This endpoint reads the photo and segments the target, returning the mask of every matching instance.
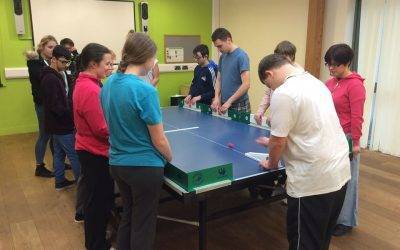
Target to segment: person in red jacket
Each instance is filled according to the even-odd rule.
[[[360,156],[360,138],[362,134],[363,115],[366,92],[364,84],[364,79],[358,74],[350,70],[350,65],[354,56],[353,50],[346,44],[335,44],[328,49],[325,55],[325,64],[328,68],[332,77],[325,84],[331,92],[337,114],[341,125],[348,139],[351,146],[350,158],[351,162],[351,179],[348,184],[344,203],[334,231],[332,235],[339,236],[347,234],[357,225],[358,203],[358,183]]]
[[[82,51],[78,60],[81,71],[77,78],[73,95],[73,107],[74,119],[76,130],[76,142],[75,147],[81,164],[82,172],[82,184],[85,188],[84,213],[85,245],[88,250],[106,249],[110,249],[110,243],[106,241],[106,229],[113,203],[113,181],[109,172],[109,161],[108,156],[109,144],[108,139],[109,135],[100,102],[101,79],[105,78],[112,69],[111,51],[103,45],[93,43],[89,43]]]

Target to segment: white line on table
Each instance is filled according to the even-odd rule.
[[[166,133],[177,132],[181,131],[192,130],[200,128],[198,127],[187,127],[189,128],[184,128],[180,129],[168,130],[164,132]]]
[[[244,156],[245,156],[245,153],[244,153],[233,148],[229,148],[227,145],[223,145],[223,144],[217,142],[202,136],[198,134],[196,134],[192,132],[188,131],[188,133],[189,133],[196,136],[206,140],[223,147],[226,148],[230,149],[231,150]],[[174,128],[178,128],[170,124],[164,122],[164,124],[165,124]],[[171,130],[169,131],[173,131],[175,130]],[[175,129],[178,130],[180,129]],[[167,132],[166,130],[165,133]]]

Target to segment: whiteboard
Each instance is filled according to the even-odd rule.
[[[62,39],[67,37],[73,40],[76,47],[79,53],[84,46],[91,42],[99,43],[114,51],[117,56],[117,61],[120,61],[121,52],[125,41],[126,35],[130,29],[134,29],[135,25],[134,18],[134,2],[105,1],[93,0],[30,0],[34,41],[35,46],[39,43],[41,38],[46,35],[54,35],[58,42]]]

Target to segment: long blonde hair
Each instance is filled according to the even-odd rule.
[[[40,41],[40,42],[37,47],[37,53],[40,54],[41,54],[41,53],[46,45],[47,45],[48,42],[53,41],[57,44],[58,44],[58,43],[55,37],[51,35],[47,35],[43,37]]]
[[[37,47],[36,51],[31,49],[26,50],[23,54],[24,54],[27,60],[32,60],[39,59],[39,56],[48,42],[53,41],[56,43],[58,43],[54,36],[50,35],[46,35],[41,39],[39,44]]]

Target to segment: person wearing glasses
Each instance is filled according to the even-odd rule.
[[[328,49],[325,55],[325,64],[329,70],[330,74],[333,77],[327,81],[326,85],[331,92],[337,114],[344,132],[346,135],[352,148],[350,160],[351,166],[351,179],[348,183],[344,203],[334,231],[333,235],[338,236],[342,236],[349,233],[353,227],[357,226],[358,202],[358,183],[360,156],[360,138],[362,134],[363,115],[366,92],[364,84],[364,80],[359,74],[351,71],[350,67],[354,54],[353,50],[346,44],[335,44]]]
[[[73,87],[71,79],[64,72],[70,63],[71,56],[69,51],[61,45],[56,45],[53,50],[52,56],[50,61],[50,65],[44,68],[41,75],[41,90],[44,108],[44,127],[46,132],[52,136],[53,140],[54,153],[53,158],[53,164],[55,179],[55,186],[56,190],[61,190],[74,184],[79,177],[80,173],[80,163],[76,152],[74,148],[75,144],[74,126],[72,110],[72,93]],[[64,173],[65,173],[64,160],[66,155],[71,163],[75,181],[66,179]]]
[[[198,64],[194,71],[194,75],[188,96],[184,100],[189,106],[193,105],[198,102],[205,104],[210,105],[214,96],[214,87],[218,70],[216,64],[211,60],[209,60],[209,51],[207,45],[201,44],[194,48],[193,53],[194,58]]]

